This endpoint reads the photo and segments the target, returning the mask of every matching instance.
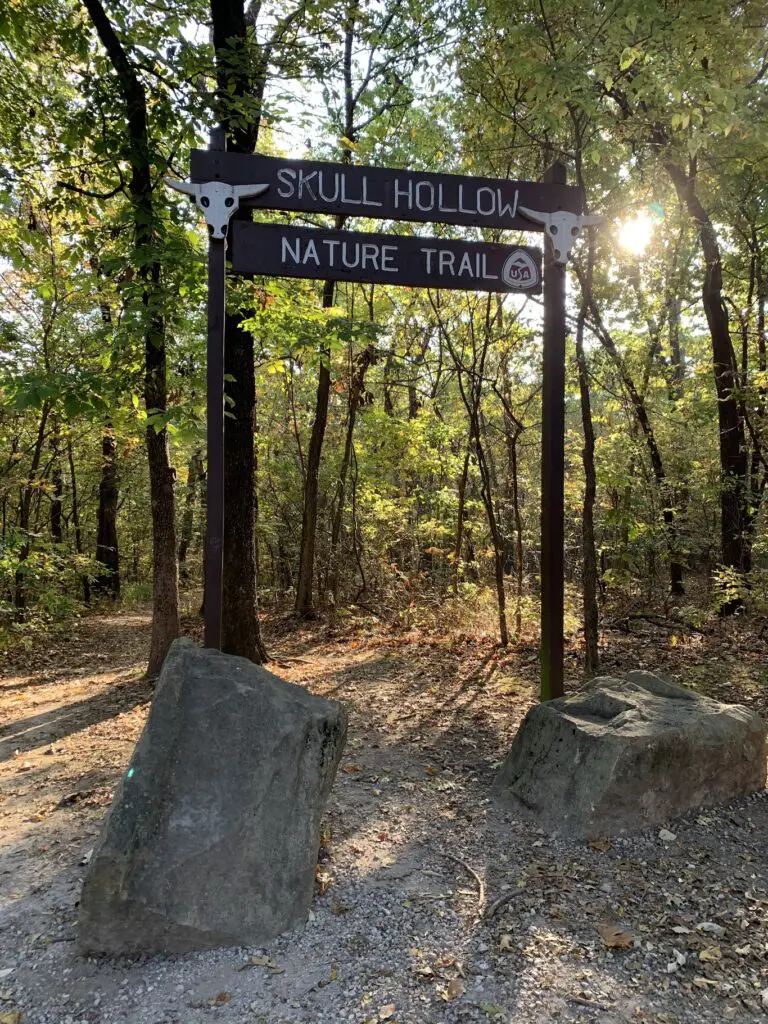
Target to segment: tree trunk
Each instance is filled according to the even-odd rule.
[[[741,574],[749,572],[751,559],[745,526],[748,514],[747,471],[747,455],[744,423],[739,403],[736,362],[723,295],[723,273],[720,249],[715,229],[695,190],[695,176],[687,174],[678,166],[669,162],[664,165],[680,197],[697,228],[705,263],[702,287],[702,301],[709,328],[715,384],[718,401],[719,445],[721,475],[720,498],[721,522],[721,554],[723,565]],[[743,606],[740,598],[725,602],[721,609],[724,614],[731,614]]]
[[[455,542],[453,555],[452,578],[452,588],[454,597],[458,597],[458,590],[464,532],[466,491],[469,466],[471,437],[467,445],[458,484],[458,503]]]
[[[97,519],[96,560],[104,567],[104,571],[95,576],[93,582],[93,590],[98,594],[117,599],[120,593],[119,550],[117,528],[117,515],[119,495],[115,438],[111,423],[107,424],[102,433],[102,468],[99,486],[99,501]]]
[[[57,454],[57,460],[52,473],[53,491],[50,510],[50,526],[51,536],[54,543],[60,544],[63,539],[63,473]]]
[[[171,643],[179,636],[180,626],[178,591],[178,570],[176,558],[175,499],[174,491],[175,471],[170,463],[167,430],[147,426],[146,438],[149,461],[151,506],[153,530],[153,609],[152,632],[147,676],[151,678],[159,673]],[[151,317],[145,344],[145,403],[148,411],[165,411],[167,407],[166,379],[167,373],[163,318],[158,312]],[[145,308],[149,305],[151,292],[156,302],[160,288],[160,267],[156,262],[150,269],[148,280],[152,285],[144,291]]]
[[[160,264],[158,259],[153,188],[152,152],[149,133],[146,96],[143,86],[99,0],[82,0],[115,71],[126,110],[127,124],[128,160],[131,172],[129,189],[133,210],[135,251],[143,305],[145,366],[144,395],[148,417],[164,413],[167,408],[166,351]],[[175,524],[174,473],[169,460],[167,430],[148,424],[146,431],[153,533],[153,604],[152,633],[147,677],[153,677],[159,672],[170,645],[180,633]]]
[[[591,287],[582,270],[575,265],[584,298],[584,302],[592,315],[594,332],[615,363],[632,404],[635,416],[644,436],[662,505],[662,516],[667,534],[670,557],[670,593],[678,596],[684,594],[683,569],[678,552],[676,519],[662,458],[648,414],[645,402],[616,346],[613,338],[605,324],[593,295]]]
[[[315,546],[318,505],[319,471],[322,448],[327,422],[331,379],[329,362],[331,353],[326,350],[321,355],[315,406],[315,414],[306,461],[306,478],[304,493],[300,555],[295,607],[297,614],[303,618],[314,617],[313,592]],[[334,282],[328,281],[324,285],[322,306],[327,309],[333,306]]]
[[[493,494],[491,486],[491,476],[482,443],[478,415],[474,418],[473,428],[476,454],[481,477],[481,497],[485,507],[494,550],[494,571],[498,611],[500,642],[501,647],[508,647],[509,639],[506,618],[506,605],[504,563],[504,545],[495,512]]]
[[[222,649],[262,664],[269,658],[262,640],[258,610],[258,586],[255,544],[256,524],[254,427],[255,423],[255,373],[252,336],[241,327],[242,316],[228,313],[225,322],[225,372],[235,377],[224,385],[228,401],[224,441],[225,506],[223,552]],[[262,104],[272,50],[288,26],[303,10],[302,4],[279,20],[270,40],[262,48],[256,44],[254,28],[248,25],[243,0],[210,0],[210,8],[217,83],[216,114],[226,133],[229,150],[240,153],[254,153],[258,139]],[[248,219],[250,214],[246,209],[241,215]],[[257,17],[259,5],[253,5]]]
[[[338,555],[345,505],[347,476],[352,456],[354,432],[357,412],[365,390],[365,377],[369,367],[375,362],[376,352],[371,344],[354,358],[349,390],[347,426],[344,451],[337,484],[329,560],[330,570],[330,589],[335,602],[337,597],[338,575]]]
[[[594,528],[594,509],[596,497],[595,440],[586,360],[583,344],[584,328],[587,310],[587,301],[582,301],[577,323],[576,336],[576,350],[584,443],[582,455],[585,478],[585,486],[582,523],[582,579],[585,646],[584,653],[584,672],[588,680],[599,673],[599,655],[598,638],[599,618],[597,598],[598,575]],[[590,238],[590,267],[587,271],[590,279],[594,244]]]
[[[35,445],[26,484],[22,486],[18,520],[18,529],[22,537],[14,583],[14,604],[17,619],[23,620],[26,609],[26,591],[23,566],[29,555],[31,546],[29,532],[33,493],[38,483],[38,475],[50,408],[50,404],[46,401],[42,406]]]
[[[67,442],[67,450],[70,475],[71,499],[71,513],[75,539],[75,549],[78,555],[83,555],[82,531],[81,530],[76,475],[72,442],[70,437]],[[90,603],[90,583],[88,575],[84,574],[82,578],[83,594],[83,600],[86,605]]]
[[[184,512],[182,521],[178,555],[179,570],[180,578],[187,580],[189,575],[186,563],[187,553],[193,538],[195,502],[202,474],[203,461],[201,449],[197,448],[189,460]]]
[[[225,419],[225,449],[224,482],[226,502],[223,556],[224,587],[222,613],[222,651],[248,658],[259,665],[269,659],[262,640],[258,613],[255,541],[255,377],[252,337],[242,329],[236,316],[228,315],[226,322],[225,369],[228,414]]]

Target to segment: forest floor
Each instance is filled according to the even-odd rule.
[[[349,739],[329,806],[313,913],[305,929],[259,950],[234,949],[140,960],[83,959],[76,949],[76,907],[85,867],[113,792],[145,721],[153,686],[141,678],[149,643],[149,619],[145,613],[127,611],[81,619],[64,632],[9,658],[0,689],[0,1024],[204,1024],[379,1024],[462,1024],[466,1022],[639,1021],[663,1023],[765,1019],[768,1008],[768,800],[764,794],[635,836],[590,843],[551,839],[525,823],[502,814],[488,801],[489,785],[527,708],[535,699],[539,661],[533,634],[505,652],[468,635],[393,631],[371,620],[300,628],[285,619],[267,620],[265,634],[279,675],[344,702],[350,713]],[[702,633],[638,620],[605,636],[604,672],[641,667],[662,672],[718,698],[768,711],[768,644],[748,622],[720,623]],[[569,650],[569,674],[577,680],[579,651]]]

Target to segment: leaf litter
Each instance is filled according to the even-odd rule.
[[[494,772],[536,691],[535,642],[522,637],[518,648],[502,653],[488,644],[415,631],[401,637],[375,625],[356,637],[354,622],[335,633],[320,625],[276,633],[283,677],[344,700],[351,712],[351,736],[330,804],[313,910],[307,928],[259,950],[223,951],[120,965],[125,1000],[108,994],[109,965],[77,958],[73,940],[79,883],[105,811],[103,795],[112,792],[143,725],[152,688],[140,680],[150,630],[147,616],[114,615],[86,620],[54,656],[58,666],[87,661],[88,650],[106,653],[93,672],[63,672],[36,692],[46,700],[35,712],[54,716],[61,708],[95,701],[106,713],[15,744],[19,754],[0,765],[0,812],[7,829],[0,865],[26,909],[9,931],[0,934],[0,971],[8,971],[0,1024],[58,1024],[68,1018],[110,1024],[126,1013],[134,1024],[154,1024],[175,1000],[186,1024],[260,1022],[287,1024],[383,1023],[379,1010],[393,1008],[387,1024],[463,1024],[467,1018],[531,1024],[540,1020],[582,1021],[610,1011],[620,1019],[679,1024],[754,1018],[768,1011],[768,890],[763,837],[768,829],[765,797],[692,816],[637,836],[578,843],[549,838],[525,821],[498,814],[487,798]],[[682,645],[672,653],[680,674],[713,696],[759,707],[762,690],[717,677],[717,655]],[[25,692],[35,693],[34,662],[8,676],[13,689],[0,693],[9,721],[22,719]],[[636,638],[615,635],[608,644],[623,664],[638,666],[648,655]]]

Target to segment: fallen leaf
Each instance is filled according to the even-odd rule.
[[[696,930],[715,935],[719,937],[725,935],[725,928],[713,922],[706,921],[696,925]]]
[[[701,976],[695,976],[693,980],[693,985],[700,988],[704,989],[710,987],[717,987],[717,982],[713,980],[705,978]]]
[[[380,1006],[378,1010],[378,1017],[379,1021],[385,1021],[393,1017],[396,1011],[396,1005],[393,1003]]]
[[[634,941],[634,936],[629,932],[620,930],[613,926],[608,924],[603,923],[596,925],[596,929],[600,935],[606,948],[628,948],[632,946]]]
[[[462,980],[457,978],[450,981],[447,986],[443,998],[447,1001],[451,1001],[463,995],[466,990],[466,985]]]
[[[672,952],[673,960],[666,965],[666,973],[673,973],[686,963],[687,958],[685,954],[678,950],[674,949]]]
[[[0,1024],[18,1024],[22,1019],[22,1013],[19,1011],[11,1011],[13,1012],[0,1014]]]
[[[511,934],[504,934],[500,937],[499,944],[499,948],[502,950],[509,950],[513,948],[513,942]]]
[[[336,981],[338,977],[338,965],[333,964],[331,968],[330,975],[330,981]]]
[[[705,962],[716,961],[722,959],[722,953],[720,947],[715,946],[702,950],[699,954],[699,960]]]
[[[676,835],[666,829],[661,829],[658,835],[659,839],[665,842],[672,842],[676,840]]]
[[[611,841],[607,838],[599,838],[588,842],[590,847],[600,852],[608,852],[611,848]]]
[[[751,951],[751,945],[747,944],[740,947],[736,947],[733,952],[739,955],[748,955]]]

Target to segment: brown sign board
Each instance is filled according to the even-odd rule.
[[[232,268],[235,273],[252,276],[280,276],[433,288],[497,292],[523,292],[535,294],[541,292],[541,252],[535,248],[384,234],[370,234],[262,224],[233,220],[230,226],[232,233]]]
[[[583,194],[581,188],[564,185],[412,171],[214,151],[192,150],[190,179],[197,183],[219,181],[233,185],[268,184],[267,190],[258,198],[243,200],[242,206],[286,211],[336,214],[357,217],[418,222],[435,222],[503,229],[542,231],[543,225],[533,223],[518,212],[520,206],[543,212],[567,211],[576,214],[582,214]]]

